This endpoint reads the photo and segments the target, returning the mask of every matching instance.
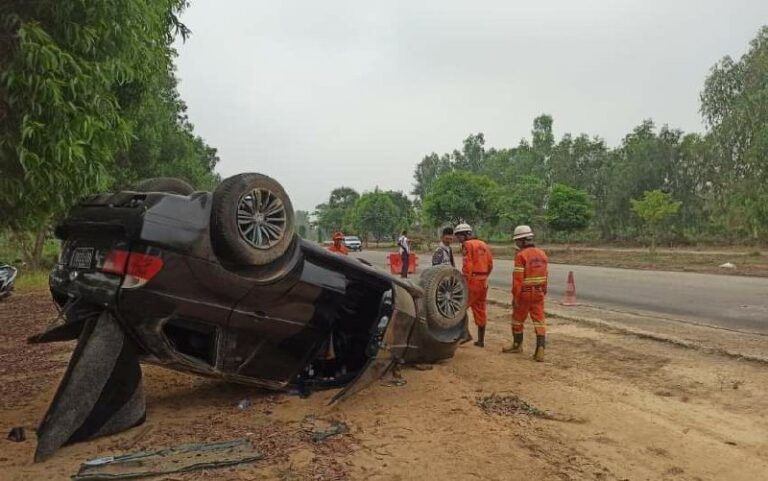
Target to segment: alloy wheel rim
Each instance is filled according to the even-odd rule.
[[[436,292],[436,302],[438,310],[441,314],[447,318],[454,319],[464,304],[465,294],[463,286],[455,276],[451,276],[442,280],[438,284]]]
[[[266,250],[271,248],[281,241],[285,233],[287,218],[285,205],[278,195],[267,189],[254,189],[240,197],[237,210],[237,224],[240,235],[246,243],[257,249]]]

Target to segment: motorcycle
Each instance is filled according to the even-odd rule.
[[[14,288],[13,284],[17,276],[18,271],[15,267],[8,265],[0,264],[0,300],[10,296]]]

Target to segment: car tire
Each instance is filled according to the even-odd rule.
[[[195,189],[188,183],[178,178],[164,177],[158,177],[156,178],[151,178],[140,181],[134,188],[137,192],[158,192],[182,195],[189,195],[193,193]]]
[[[211,220],[211,240],[217,255],[221,260],[237,265],[262,266],[272,263],[284,255],[293,242],[295,225],[293,208],[290,199],[281,185],[270,177],[256,173],[243,173],[226,179],[214,190]]]
[[[440,335],[453,333],[458,329],[462,329],[468,306],[468,290],[466,282],[461,272],[449,265],[440,265],[430,267],[422,273],[419,282],[424,291],[424,302],[427,322],[432,333]]]

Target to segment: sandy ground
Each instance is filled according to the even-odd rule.
[[[125,433],[67,447],[43,464],[31,464],[35,428],[52,396],[74,344],[28,346],[23,341],[28,334],[45,326],[54,315],[46,294],[20,294],[0,306],[0,427],[5,435],[13,426],[25,426],[29,439],[20,443],[0,439],[0,480],[68,479],[84,460],[102,455],[169,446],[191,441],[249,438],[267,458],[255,464],[163,478],[175,480],[234,480],[257,479],[302,480],[520,479],[559,480],[756,480],[768,477],[768,365],[712,349],[699,349],[643,337],[619,328],[601,325],[590,311],[590,322],[552,319],[547,363],[531,361],[531,345],[524,355],[501,354],[500,347],[508,332],[507,310],[492,305],[487,348],[462,345],[455,358],[426,370],[407,368],[401,372],[407,384],[398,386],[385,379],[338,406],[326,406],[334,391],[317,393],[306,399],[208,380],[146,366],[148,422]],[[349,425],[349,432],[315,444],[309,436],[319,423],[341,421]],[[500,414],[484,410],[478,402],[491,395],[516,402]],[[706,331],[687,336],[688,325],[675,326],[679,338],[695,338],[707,345]],[[767,339],[745,339],[746,346],[766,352]],[[253,403],[243,411],[235,405],[246,397]]]

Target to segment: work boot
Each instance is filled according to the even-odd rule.
[[[546,337],[543,335],[537,335],[536,350],[534,354],[533,359],[538,362],[543,362],[545,357],[545,351]]]
[[[478,340],[474,342],[474,345],[480,347],[484,347],[484,345],[485,327],[478,327]]]
[[[502,353],[519,353],[523,352],[523,333],[513,333],[513,343],[506,345],[502,348]]]

